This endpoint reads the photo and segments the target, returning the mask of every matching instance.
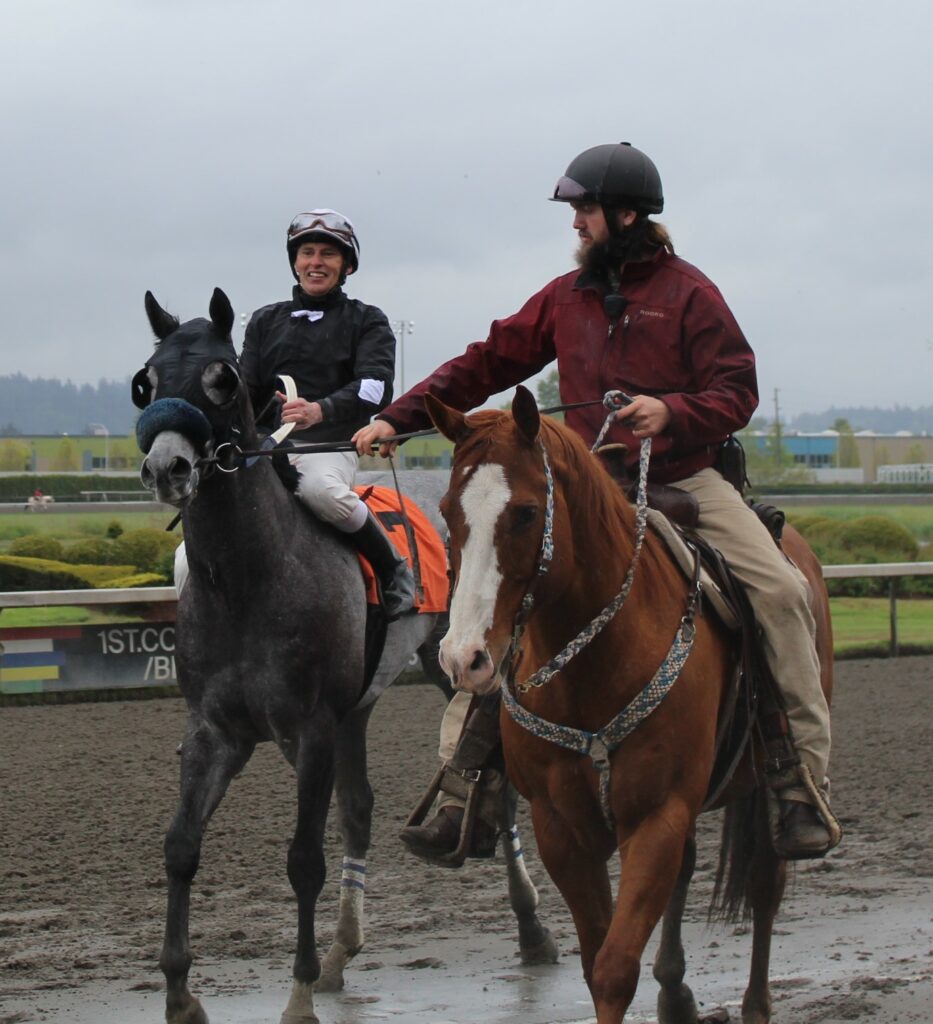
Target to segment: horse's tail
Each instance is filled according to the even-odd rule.
[[[751,915],[750,894],[756,850],[760,842],[767,841],[765,794],[759,787],[725,806],[721,835],[719,857],[713,893],[708,913],[708,920],[732,923],[747,921]]]

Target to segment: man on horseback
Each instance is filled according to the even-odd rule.
[[[281,421],[297,425],[290,437],[298,442],[345,441],[391,401],[395,359],[395,338],[382,310],[348,297],[342,289],[347,277],[359,268],[360,245],[352,223],[341,214],[327,208],[297,214],[288,228],[286,243],[289,265],[296,282],[290,299],[257,309],[247,326],[240,364],[254,408],[261,411],[258,422],[272,422],[280,409]],[[387,615],[392,620],[412,608],[415,588],[411,570],[352,486],[358,461],[353,451],[298,453],[289,457],[299,474],[298,496],[319,518],[345,533],[374,568]],[[276,388],[280,373],[294,377],[299,397],[290,401]]]
[[[616,388],[635,398],[619,411],[605,441],[626,446],[628,466],[637,466],[640,439],[653,438],[649,480],[691,493],[700,507],[696,532],[721,552],[743,585],[762,631],[765,657],[780,690],[800,765],[788,757],[773,778],[780,818],[775,848],[786,859],[822,856],[832,843],[826,798],[830,716],[822,690],[806,581],[779,549],[764,525],[715,466],[723,442],[748,422],[758,403],[754,355],[715,284],[676,254],[667,230],[649,217],[663,210],[661,179],[653,162],[629,143],[596,146],[576,156],[556,185],[552,200],[571,204],[580,243],[576,254],[579,270],[551,281],[513,316],[493,323],[488,338],[443,365],[353,436],[359,451],[367,453],[393,435],[429,426],[422,397],[429,392],[463,412],[535,374],[557,358],[562,404],[587,403],[567,411],[566,423],[592,445],[602,425],[604,409],[588,401]],[[437,815],[429,824],[406,828],[402,840],[422,858],[443,856],[458,843],[463,811],[447,794]],[[451,707],[442,726],[442,756],[451,756],[459,770],[479,769],[482,763],[464,764],[455,749],[457,707]],[[382,443],[383,455],[395,446]]]

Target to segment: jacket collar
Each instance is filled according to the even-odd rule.
[[[293,302],[296,309],[319,310],[329,310],[346,301],[346,296],[341,287],[336,287],[322,297],[314,297],[309,295],[297,284],[293,287],[292,294]]]

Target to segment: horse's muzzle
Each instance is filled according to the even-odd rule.
[[[489,694],[498,688],[499,680],[496,664],[485,646],[469,645],[455,649],[453,644],[446,644],[446,638],[441,643],[439,650],[439,664],[450,679],[455,688],[479,695]]]

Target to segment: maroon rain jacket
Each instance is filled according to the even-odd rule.
[[[670,484],[714,464],[720,442],[747,424],[758,403],[754,354],[716,286],[690,263],[661,250],[651,260],[625,265],[619,291],[629,301],[617,322],[612,324],[603,306],[605,287],[576,271],[551,281],[515,314],[492,324],[487,341],[471,344],[463,354],[447,362],[376,417],[390,422],[399,434],[431,426],[423,407],[423,395],[429,391],[452,407],[468,412],[492,396],[527,379],[557,359],[561,403],[568,404],[598,399],[610,389],[662,398],[672,412],[671,422],[663,433],[653,439],[649,479]],[[566,411],[566,422],[591,446],[604,422],[605,410],[599,405]],[[612,425],[603,442],[627,444],[629,465],[637,467],[640,442],[621,421]]]

